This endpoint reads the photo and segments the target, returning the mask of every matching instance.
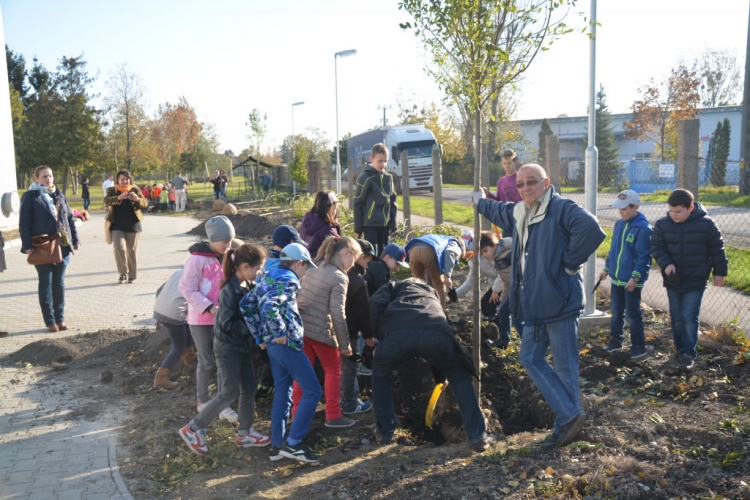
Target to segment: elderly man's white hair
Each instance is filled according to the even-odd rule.
[[[540,179],[547,179],[547,174],[544,168],[538,164],[533,163],[529,163],[522,166],[518,171],[520,173],[521,170],[528,169],[532,170],[538,174]]]

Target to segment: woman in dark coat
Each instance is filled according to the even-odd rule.
[[[106,219],[111,224],[109,229],[111,232],[115,258],[119,276],[119,283],[133,283],[137,276],[137,261],[136,254],[139,237],[142,227],[142,209],[148,208],[148,200],[134,184],[132,174],[127,170],[121,170],[117,173],[115,185],[107,189],[105,204],[109,208]]]
[[[22,198],[21,203],[19,226],[22,244],[21,249],[22,253],[31,254],[35,251],[32,242],[33,236],[52,235],[60,231],[60,242],[63,260],[55,264],[35,265],[39,278],[38,297],[45,324],[50,332],[68,329],[64,321],[64,281],[66,269],[73,249],[78,250],[81,244],[74,222],[71,210],[67,203],[64,194],[55,187],[53,174],[51,168],[43,165],[34,169],[34,181]]]
[[[300,236],[308,244],[307,248],[312,258],[316,257],[319,248],[324,240],[329,236],[341,237],[341,231],[338,219],[338,200],[335,194],[330,191],[319,191],[316,196],[313,208],[309,212],[304,215],[300,230]]]

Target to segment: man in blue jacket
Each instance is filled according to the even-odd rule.
[[[513,240],[510,300],[511,315],[522,318],[523,331],[520,360],[526,371],[556,415],[553,432],[539,446],[546,450],[567,445],[574,440],[585,422],[586,416],[580,405],[580,396],[578,350],[578,319],[584,305],[583,281],[579,270],[606,237],[595,217],[572,201],[557,195],[544,169],[537,164],[527,164],[517,171],[517,187],[523,200],[518,203],[493,201],[485,198],[483,191],[475,191],[472,196],[479,213],[504,230],[516,234]],[[554,368],[545,360],[548,347],[552,348]]]

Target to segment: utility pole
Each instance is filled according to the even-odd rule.
[[[384,105],[378,107],[379,111],[381,108],[383,111],[383,123],[382,125],[383,127],[387,126],[386,110],[392,108],[389,106]]]

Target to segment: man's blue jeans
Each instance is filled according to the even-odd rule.
[[[680,292],[667,288],[673,338],[676,349],[679,355],[689,354],[693,359],[697,357],[697,349],[700,309],[705,289],[701,289],[688,292]]]
[[[270,342],[267,348],[273,374],[275,390],[271,416],[271,445],[279,449],[286,442],[291,446],[296,445],[304,439],[312,422],[319,401],[322,395],[322,389],[313,368],[304,352],[295,350],[286,345]],[[292,424],[287,437],[285,433],[292,403],[293,382],[297,382],[303,393]]]
[[[624,329],[624,322],[626,317],[630,326],[630,333],[631,343],[633,347],[641,347],[645,346],[645,341],[641,307],[640,305],[641,301],[642,288],[636,287],[632,292],[626,291],[624,286],[611,285],[611,338],[623,343],[625,339]]]
[[[88,210],[89,207],[91,202],[90,198],[83,198],[84,206],[84,210]]]
[[[524,327],[520,355],[520,362],[555,414],[554,432],[559,434],[560,428],[581,413],[579,375],[578,326],[578,317],[575,316],[554,322]],[[554,370],[546,359],[547,349],[551,346],[555,365]]]
[[[383,438],[390,439],[399,423],[394,408],[392,388],[392,372],[400,363],[416,358],[423,358],[432,366],[442,372],[450,383],[449,387],[457,402],[463,421],[463,426],[471,444],[483,438],[486,432],[485,423],[471,381],[471,376],[458,359],[453,339],[444,333],[432,330],[409,329],[393,332],[378,343],[373,359],[372,392],[378,431]]]
[[[64,286],[66,269],[70,259],[69,253],[60,263],[52,264],[35,265],[39,280],[38,285],[38,298],[46,327],[52,326],[58,324],[64,323],[64,311],[65,293]]]

